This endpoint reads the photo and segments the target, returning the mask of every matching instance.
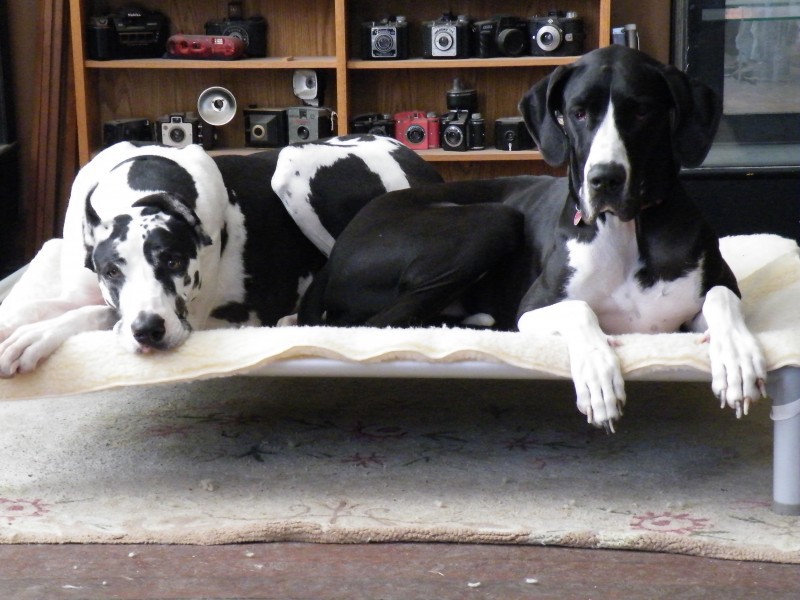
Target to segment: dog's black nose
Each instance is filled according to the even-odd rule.
[[[624,167],[617,163],[602,163],[591,167],[588,174],[588,181],[593,191],[601,193],[616,193],[620,192],[624,185],[626,180],[626,172]]]
[[[140,344],[144,346],[157,346],[163,339],[166,332],[164,319],[159,315],[152,313],[146,313],[142,312],[137,317],[132,324],[131,327],[134,339]]]

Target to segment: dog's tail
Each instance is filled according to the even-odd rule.
[[[329,279],[329,261],[319,272],[315,274],[311,283],[301,298],[298,309],[298,325],[321,325],[325,323],[325,296]]]

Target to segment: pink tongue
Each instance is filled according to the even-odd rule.
[[[581,222],[582,218],[582,214],[580,210],[581,209],[577,209],[575,215],[573,219],[573,224],[576,226]]]

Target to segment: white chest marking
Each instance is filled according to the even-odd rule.
[[[608,334],[673,332],[692,319],[701,309],[701,264],[681,278],[671,281],[659,281],[650,287],[643,287],[636,276],[642,266],[638,251],[635,230],[635,222],[624,223],[612,216],[607,216],[605,223],[599,223],[598,234],[589,244],[570,239],[568,243],[569,265],[574,271],[566,286],[566,298],[586,301],[597,316],[602,329]]]

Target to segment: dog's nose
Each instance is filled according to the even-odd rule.
[[[131,326],[133,337],[138,343],[144,346],[154,346],[159,344],[163,339],[166,333],[165,322],[163,318],[156,314],[143,312],[138,315]]]
[[[603,163],[592,166],[588,174],[588,182],[594,192],[611,194],[620,192],[624,185],[626,180],[626,172],[624,167],[617,163]]]

